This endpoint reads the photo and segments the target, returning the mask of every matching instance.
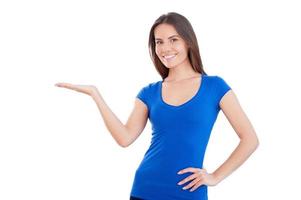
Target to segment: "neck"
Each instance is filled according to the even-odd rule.
[[[182,64],[169,69],[169,71],[168,76],[163,80],[166,81],[178,81],[191,78],[194,77],[200,76],[200,73],[193,70],[193,69],[190,63],[184,63]]]

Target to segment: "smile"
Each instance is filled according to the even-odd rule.
[[[169,55],[163,56],[164,59],[168,61],[176,57],[176,54],[172,55]]]

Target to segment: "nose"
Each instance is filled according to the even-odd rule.
[[[171,44],[167,42],[166,42],[160,45],[160,52],[165,53],[170,52],[172,49],[172,44]]]

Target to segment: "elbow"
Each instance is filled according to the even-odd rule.
[[[130,142],[126,141],[120,141],[118,142],[117,142],[119,146],[123,147],[124,148],[129,147],[130,146]]]
[[[256,133],[254,133],[254,135],[251,139],[254,149],[255,151],[259,146],[259,140]]]
[[[126,148],[130,146],[131,145],[123,145],[120,147]]]
[[[259,146],[259,140],[256,136],[255,149],[256,150]]]
[[[251,145],[254,152],[259,146],[259,140],[256,136],[254,139],[252,139]]]
[[[123,142],[118,142],[118,145],[121,147],[125,148],[129,146],[129,145]]]
[[[130,146],[131,142],[130,138],[128,137],[128,133],[126,132],[122,132],[122,134],[118,135],[120,136],[116,138],[116,137],[114,138],[117,144],[121,147],[125,148],[129,146]]]
[[[249,137],[241,138],[241,142],[242,142],[249,146],[249,147],[252,151],[252,152],[256,150],[258,148],[260,143],[259,144],[259,140],[257,136],[256,135],[253,137]]]

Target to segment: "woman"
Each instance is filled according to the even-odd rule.
[[[142,88],[136,96],[135,107],[124,126],[106,104],[95,86],[75,85],[67,83],[59,83],[55,86],[69,88],[90,95],[95,101],[100,111],[106,126],[119,145],[126,147],[132,144],[142,132],[149,118],[152,124],[152,137],[150,146],[136,171],[132,187],[130,199],[165,200],[179,200],[183,199],[202,200],[208,199],[207,186],[215,186],[241,165],[255,150],[259,143],[255,131],[239,103],[234,92],[224,79],[219,76],[207,75],[203,69],[196,36],[190,23],[185,17],[177,13],[172,12],[161,16],[154,22],[149,35],[149,49],[152,60],[163,81],[150,83]],[[212,173],[208,173],[203,167],[203,160],[211,131],[220,110],[224,113],[240,139],[240,143],[227,160]]]

